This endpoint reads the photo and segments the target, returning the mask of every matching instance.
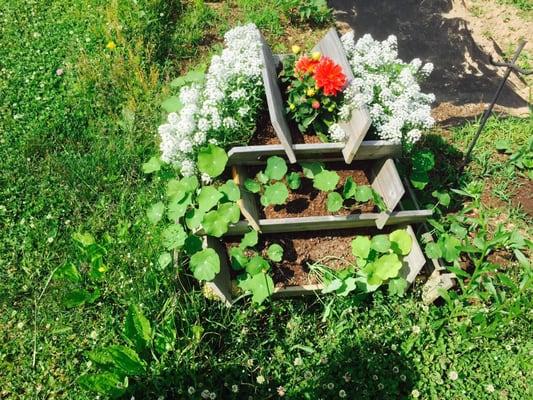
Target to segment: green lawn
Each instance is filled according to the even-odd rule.
[[[218,399],[241,398],[276,398],[278,390],[293,399],[346,398],[523,399],[532,396],[530,268],[511,259],[501,269],[518,288],[500,288],[505,297],[497,302],[485,295],[485,288],[430,306],[422,306],[419,284],[400,300],[377,292],[371,299],[338,298],[327,307],[330,297],[272,302],[257,310],[244,301],[231,309],[205,298],[200,289],[190,285],[185,266],[160,268],[157,259],[161,251],[157,232],[145,219],[146,208],[161,197],[163,190],[160,180],[143,174],[141,164],[158,152],[156,129],[163,117],[159,104],[169,91],[168,82],[192,65],[204,62],[219,48],[222,34],[236,23],[254,20],[281,52],[292,42],[284,36],[288,31],[295,42],[314,41],[326,26],[309,33],[309,24],[290,20],[286,1],[240,0],[210,3],[169,0],[120,1],[76,0],[68,2],[0,0],[0,331],[0,399],[92,399],[96,396],[77,385],[78,376],[94,370],[85,353],[103,345],[124,343],[121,332],[128,305],[139,304],[153,326],[173,318],[178,332],[174,349],[161,357],[152,356],[146,375],[130,380],[131,393],[136,399],[199,398],[203,389],[216,393]],[[472,165],[461,179],[453,172],[453,156],[475,132],[475,123],[444,133],[436,129],[423,145],[442,151],[431,190],[491,182],[489,194],[501,200],[500,208],[488,208],[481,227],[491,235],[499,221],[531,238],[531,219],[505,195],[524,177],[503,154],[495,162],[494,140],[505,135],[513,151],[525,144],[532,128],[532,119],[491,119]],[[108,270],[99,285],[101,296],[94,304],[67,309],[60,298],[75,285],[49,278],[63,262],[80,260],[79,250],[71,236],[77,232],[90,232],[108,253],[103,258]],[[456,197],[452,209],[457,210],[463,200]]]

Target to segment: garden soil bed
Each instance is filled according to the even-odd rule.
[[[265,219],[273,219],[297,217],[339,215],[346,215],[364,213],[370,213],[376,211],[376,205],[371,201],[360,204],[352,200],[345,201],[345,205],[351,209],[343,208],[336,213],[332,213],[327,210],[327,193],[314,189],[312,180],[302,177],[300,189],[294,190],[290,190],[288,199],[285,205],[271,205],[264,208],[260,205],[259,199],[259,195],[256,196],[260,211],[260,218]],[[340,177],[337,187],[337,191],[341,191],[348,177],[352,177],[357,185],[370,185],[368,169],[360,162],[355,162],[348,166],[343,163],[327,163],[325,168],[336,171]],[[254,176],[263,168],[250,168],[250,176]],[[288,171],[300,171],[300,166],[290,166]]]
[[[334,230],[326,234],[318,235],[314,232],[307,232],[276,234],[264,234],[260,236],[259,243],[255,248],[263,257],[267,258],[267,250],[270,245],[276,243],[283,247],[284,251],[283,260],[278,263],[271,262],[272,268],[270,273],[277,288],[292,286],[310,285],[319,283],[314,275],[310,272],[309,265],[320,262],[335,270],[343,269],[355,261],[351,251],[351,242],[356,235],[371,235],[388,233],[394,229],[379,231],[373,229],[357,230]],[[238,245],[241,240],[229,237],[225,239],[226,248],[229,249]],[[239,274],[232,270],[232,280]]]

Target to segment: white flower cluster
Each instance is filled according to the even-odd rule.
[[[431,116],[431,104],[435,99],[435,95],[422,93],[419,82],[429,76],[433,69],[433,64],[429,63],[422,65],[421,59],[414,59],[408,64],[398,58],[396,37],[392,35],[382,42],[376,41],[368,33],[355,42],[353,32],[349,32],[342,37],[342,41],[355,77],[345,92],[345,102],[338,115],[342,121],[350,117],[351,111],[360,107],[366,105],[371,116],[372,124],[380,138],[397,143],[403,142],[410,145],[420,139],[422,129],[431,128],[434,124],[434,120]],[[333,140],[344,140],[336,123],[329,129]]]
[[[169,114],[166,123],[159,127],[161,159],[178,167],[183,176],[190,176],[196,172],[195,157],[198,148],[207,142],[217,143],[228,138],[237,137],[255,126],[255,113],[260,106],[263,88],[261,76],[262,66],[260,33],[253,23],[229,30],[225,36],[225,47],[220,55],[213,56],[203,84],[194,83],[181,87],[178,96],[183,107],[179,112]]]

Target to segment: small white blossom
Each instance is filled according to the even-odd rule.
[[[256,380],[258,384],[262,384],[266,381],[265,380],[264,376],[260,375],[258,376],[257,376]]]
[[[458,373],[455,371],[450,371],[448,375],[449,379],[453,381],[457,380],[458,378]]]

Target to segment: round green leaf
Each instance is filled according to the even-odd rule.
[[[352,240],[351,244],[352,250],[352,254],[357,257],[362,259],[366,259],[370,253],[371,247],[371,242],[369,238],[365,236],[357,236]]]
[[[197,199],[199,211],[210,211],[213,207],[217,205],[218,201],[223,197],[223,194],[218,191],[214,186],[204,186],[200,191]]]
[[[414,153],[412,160],[413,164],[413,170],[427,172],[433,169],[435,165],[435,156],[431,151],[427,150],[422,150],[424,151],[419,151]]]
[[[180,218],[185,215],[187,209],[192,202],[192,194],[187,192],[187,195],[183,198],[178,201],[174,198],[169,202],[167,215],[170,220],[176,222]]]
[[[270,266],[267,260],[260,256],[256,255],[257,256],[252,257],[246,266],[246,270],[250,275],[254,275],[268,270]]]
[[[386,254],[377,259],[374,263],[374,274],[384,281],[391,278],[395,278],[402,267],[402,263],[396,254]]]
[[[344,199],[342,197],[339,193],[335,192],[330,192],[329,194],[328,192],[327,203],[327,210],[330,212],[335,212],[339,211],[342,207]]]
[[[214,249],[208,248],[194,254],[190,259],[189,265],[192,272],[195,278],[199,280],[212,281],[220,271],[220,259]]]
[[[287,177],[287,182],[290,189],[295,190],[299,189],[301,185],[301,178],[299,173],[295,172],[291,172]]]
[[[394,252],[400,255],[407,255],[410,253],[412,244],[412,238],[410,234],[404,229],[399,229],[394,231],[389,235],[389,239],[391,243],[391,247]]]
[[[232,268],[237,271],[241,270],[245,268],[247,263],[248,263],[248,260],[244,253],[243,249],[239,247],[232,247],[229,251],[230,259]]]
[[[216,237],[220,237],[224,235],[228,230],[229,220],[223,215],[217,211],[214,210],[207,213],[203,218],[202,225],[204,229],[207,234]]]
[[[373,198],[373,192],[370,186],[364,185],[360,185],[355,188],[354,196],[355,200],[359,202],[364,203],[368,201]]]
[[[198,161],[197,165],[200,172],[205,173],[214,178],[220,175],[224,171],[228,158],[226,152],[221,148],[212,144],[210,144],[201,148],[198,154]]]
[[[161,107],[168,113],[180,111],[183,106],[183,105],[177,96],[171,96],[165,100],[161,103]]]
[[[246,248],[255,246],[258,242],[258,232],[255,230],[251,230],[244,235],[240,243],[239,248],[243,249],[244,250]]]
[[[217,212],[224,217],[229,221],[227,222],[236,223],[240,220],[240,208],[234,203],[225,203],[220,205]]]
[[[164,268],[170,264],[172,260],[172,257],[170,253],[166,252],[163,252],[158,258],[158,265],[162,268]]]
[[[252,292],[252,301],[257,304],[260,304],[271,295],[274,291],[274,284],[272,278],[267,274],[261,272],[252,276],[246,277],[248,278],[239,282],[239,287],[248,292]]]
[[[372,238],[371,243],[371,248],[377,251],[378,252],[383,253],[387,252],[390,248],[391,245],[389,239],[387,235],[377,235]]]
[[[239,188],[236,183],[232,180],[228,180],[227,182],[219,187],[219,191],[225,195],[225,199],[231,201],[236,201],[240,199],[240,192]]]
[[[200,227],[201,224],[205,214],[205,211],[204,211],[197,209],[188,209],[185,215],[185,220],[187,227],[193,231]]]
[[[158,223],[161,219],[165,209],[165,207],[164,203],[160,202],[159,202],[150,206],[150,207],[147,212],[147,216],[150,223],[154,225]]]
[[[324,164],[320,162],[302,162],[300,164],[302,168],[305,177],[309,179],[313,179],[316,175],[323,171],[325,168]]]
[[[162,163],[160,159],[158,159],[160,158],[155,156],[150,158],[147,162],[142,165],[142,169],[145,174],[149,174],[160,170],[161,168]]]
[[[281,205],[285,203],[288,197],[289,193],[287,188],[283,182],[277,182],[273,184],[266,186],[264,196],[263,196],[267,203],[270,204]]]
[[[332,191],[336,188],[340,178],[338,174],[333,171],[324,170],[314,176],[313,185],[316,189],[327,192]]]
[[[265,170],[265,174],[269,179],[274,180],[280,180],[284,177],[288,170],[286,162],[284,159],[278,156],[272,156],[267,159],[267,165]]]
[[[257,193],[260,191],[261,187],[260,183],[259,183],[256,181],[249,178],[247,178],[244,183],[244,187],[249,191],[252,193]]]
[[[187,237],[186,233],[182,226],[178,224],[172,224],[163,230],[162,235],[162,243],[164,247],[168,250],[179,248],[183,246]]]
[[[268,182],[269,178],[266,174],[261,171],[256,174],[256,178],[260,183],[265,184]]]
[[[284,251],[282,247],[278,244],[273,244],[271,245],[270,245],[267,251],[268,256],[271,260],[275,262],[279,262],[282,260]]]
[[[425,250],[426,255],[430,258],[436,259],[442,257],[442,252],[440,247],[437,243],[431,242],[426,245]]]

